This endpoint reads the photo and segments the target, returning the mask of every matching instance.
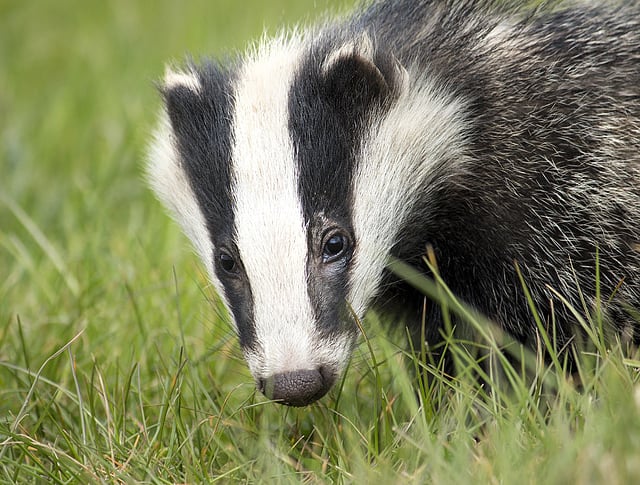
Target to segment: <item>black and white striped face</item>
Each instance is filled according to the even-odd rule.
[[[407,110],[440,108],[412,98],[407,88],[407,74],[392,57],[376,54],[367,36],[335,46],[312,46],[297,37],[265,43],[239,65],[229,69],[211,64],[166,74],[163,89],[166,106],[150,155],[149,180],[161,200],[169,207],[193,243],[219,293],[231,311],[244,355],[260,389],[269,397],[290,405],[306,405],[325,394],[345,367],[358,333],[352,315],[362,316],[377,291],[388,253],[416,189],[409,186],[419,184],[417,155],[400,153],[396,166],[391,166],[394,147],[417,136],[411,124],[400,135],[394,131]],[[430,95],[429,102],[438,104],[438,98]]]

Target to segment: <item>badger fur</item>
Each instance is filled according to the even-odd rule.
[[[456,295],[524,343],[534,343],[537,329],[516,269],[516,262],[544,323],[555,326],[558,346],[571,341],[576,321],[562,299],[579,308],[595,304],[600,294],[608,328],[632,338],[637,324],[630,309],[640,307],[640,3],[555,4],[534,9],[499,0],[391,0],[372,3],[345,19],[264,40],[246,54],[222,63],[210,60],[167,71],[161,88],[164,106],[147,165],[150,184],[190,238],[233,319],[243,353],[260,390],[270,398],[294,406],[306,405],[323,396],[344,370],[359,332],[353,318],[362,318],[370,307],[387,311],[415,331],[422,319],[424,298],[393,277],[386,268],[391,256],[420,267],[426,246],[432,246],[442,278]],[[437,341],[442,323],[438,304],[426,305],[427,342]]]

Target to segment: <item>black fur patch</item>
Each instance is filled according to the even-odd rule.
[[[391,69],[386,62],[375,63],[354,52],[346,52],[324,65],[341,44],[334,42],[320,42],[311,49],[296,75],[290,91],[289,106],[289,128],[298,163],[299,179],[298,189],[308,230],[308,262],[307,267],[308,289],[321,333],[344,332],[345,310],[344,302],[348,289],[347,272],[355,243],[351,219],[352,195],[351,191],[352,181],[356,168],[356,157],[368,116],[373,110],[382,107],[391,94]],[[349,250],[339,262],[325,265],[322,260],[323,242],[328,232],[339,230],[348,236]]]
[[[208,62],[194,69],[200,81],[201,91],[197,93],[185,86],[180,85],[164,89],[163,93],[168,113],[176,139],[182,165],[202,211],[215,249],[212,258],[216,275],[224,286],[225,294],[238,327],[240,342],[243,348],[253,347],[255,339],[253,324],[253,300],[249,283],[244,275],[235,242],[232,194],[231,157],[232,143],[231,122],[233,110],[233,102],[229,93],[234,73]],[[236,275],[228,275],[220,266],[220,251],[225,251],[236,259],[240,267]]]

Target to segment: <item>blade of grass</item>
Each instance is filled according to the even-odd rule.
[[[74,296],[78,296],[80,292],[80,286],[77,280],[67,267],[64,260],[51,242],[37,225],[19,205],[6,195],[0,193],[0,202],[7,206],[16,218],[27,231],[53,264]]]

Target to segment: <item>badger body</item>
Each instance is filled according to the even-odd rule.
[[[223,63],[209,60],[167,71],[161,90],[165,103],[146,167],[152,188],[184,228],[232,316],[246,360],[261,392],[288,405],[307,405],[324,395],[344,370],[359,333],[354,318],[362,318],[370,307],[386,311],[415,332],[426,308],[427,341],[437,341],[442,322],[439,308],[387,272],[392,256],[420,267],[426,247],[433,248],[440,274],[454,293],[524,343],[534,343],[537,328],[516,270],[516,262],[544,322],[555,325],[558,346],[570,342],[576,323],[564,300],[578,308],[602,302],[608,327],[626,337],[634,337],[633,308],[640,308],[640,6],[636,1],[623,4],[557,5],[527,11],[498,1],[399,0],[374,2],[348,18],[263,41],[246,55]]]

